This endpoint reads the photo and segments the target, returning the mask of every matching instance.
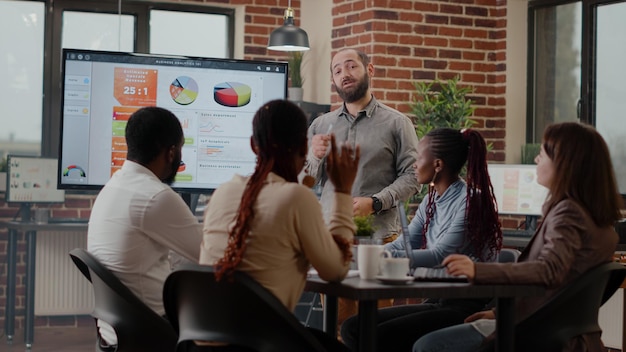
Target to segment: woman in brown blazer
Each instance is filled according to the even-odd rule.
[[[567,122],[548,126],[544,133],[540,154],[536,158],[538,183],[550,189],[543,207],[543,221],[516,263],[487,263],[475,262],[463,255],[450,255],[442,261],[449,273],[456,275],[466,275],[475,283],[494,283],[539,284],[548,287],[546,294],[540,297],[524,297],[516,301],[516,318],[521,321],[533,313],[559,290],[588,270],[600,264],[610,261],[615,250],[618,238],[613,225],[621,217],[620,208],[622,201],[617,189],[616,180],[607,145],[598,132],[588,125]],[[413,352],[440,351],[475,351],[495,330],[495,317],[492,309],[474,314],[466,318],[466,323],[433,332],[420,338],[413,347]],[[563,351],[604,351],[599,333],[587,336],[580,336],[572,340]]]

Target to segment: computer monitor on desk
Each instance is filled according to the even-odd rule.
[[[34,204],[64,203],[65,199],[65,191],[57,189],[57,169],[58,163],[57,159],[31,156],[21,156],[9,155],[7,158],[7,171],[6,202],[12,204],[20,204],[20,213],[22,221],[31,221],[30,207]]]
[[[542,206],[548,193],[547,189],[537,183],[536,170],[536,165],[504,164],[489,164],[488,169],[494,190],[494,196],[497,202],[499,214],[516,215],[522,215],[526,216],[526,233],[531,234],[535,232],[537,220],[542,214]]]

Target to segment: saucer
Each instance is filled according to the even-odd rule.
[[[385,284],[396,285],[401,285],[410,283],[414,281],[414,279],[412,276],[408,276],[401,278],[390,278],[379,275],[375,278]]]

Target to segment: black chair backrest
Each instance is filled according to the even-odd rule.
[[[213,266],[188,265],[170,274],[165,283],[163,296],[166,313],[168,318],[179,334],[178,351],[187,351],[195,340],[221,342],[249,348],[260,352],[281,351],[325,351],[320,343],[274,295],[245,273],[236,271],[232,278],[216,282]]]
[[[589,270],[557,293],[534,313],[516,325],[515,336],[515,350],[521,352],[531,351],[536,352],[560,351],[572,338],[584,334],[600,332],[601,329],[598,324],[598,314],[600,306],[610,298],[620,286],[626,277],[626,267],[618,263],[610,262],[598,266]],[[479,351],[493,351],[493,342]]]
[[[502,248],[498,256],[498,262],[501,263],[512,263],[517,262],[518,259],[521,253],[520,251],[516,249],[506,248]]]
[[[70,256],[74,263],[86,278],[92,283],[95,301],[95,307],[92,316],[108,323],[114,328],[118,340],[116,352],[132,351],[134,352],[175,351],[177,335],[170,323],[147,306],[135,295],[109,270],[90,253],[83,249],[77,248],[70,251]]]

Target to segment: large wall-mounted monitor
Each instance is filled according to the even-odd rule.
[[[253,115],[262,104],[273,99],[285,99],[287,92],[287,62],[275,62],[167,56],[127,53],[63,49],[62,85],[63,95],[61,118],[61,137],[59,159],[59,189],[100,189],[121,166],[126,158],[125,130],[126,122],[133,112],[145,106],[158,106],[170,110],[179,118],[184,132],[183,161],[172,187],[180,191],[209,193],[236,173],[244,175],[252,173],[255,165],[255,157],[250,147]]]
[[[57,189],[57,175],[58,159],[29,156],[22,156],[8,155],[7,162],[6,202],[22,204],[20,210],[23,220],[30,220],[30,207],[32,204],[51,203],[64,203],[65,199],[65,191]]]
[[[536,165],[489,164],[488,169],[494,190],[494,195],[498,205],[499,214],[525,215],[542,216],[542,206],[548,193],[548,189],[537,183],[536,169]]]

